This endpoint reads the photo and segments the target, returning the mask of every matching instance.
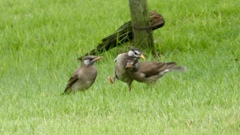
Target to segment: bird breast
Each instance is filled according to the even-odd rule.
[[[125,67],[127,63],[126,58],[127,60],[127,54],[125,53],[121,53],[123,54],[119,54],[115,59],[115,64],[114,69],[115,67],[115,73],[118,79],[124,82],[128,82],[132,80],[132,79],[129,74],[129,73],[125,68]]]

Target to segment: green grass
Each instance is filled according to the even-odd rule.
[[[168,134],[184,134],[240,134],[240,128],[240,72],[240,29],[239,20],[240,4],[234,0],[197,1],[193,0],[148,1],[149,10],[156,10],[164,16],[166,23],[164,27],[154,32],[156,50],[161,54],[160,61],[174,61],[187,67],[187,73],[169,73],[152,86],[133,82],[133,92],[129,93],[126,85],[119,81],[110,86],[106,76],[113,74],[113,60],[120,51],[126,51],[128,47],[119,47],[108,52],[101,54],[104,58],[95,64],[99,72],[96,82],[87,92],[80,92],[75,95],[65,96],[61,95],[71,74],[79,65],[77,58],[93,48],[105,37],[112,33],[122,24],[130,19],[128,1],[97,1],[93,0],[87,1],[43,0],[34,1],[30,0],[0,0],[0,7],[0,77],[0,134],[12,134],[124,134]],[[150,54],[145,54],[148,60],[154,60]]]

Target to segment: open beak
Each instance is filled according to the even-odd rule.
[[[145,60],[145,58],[143,54],[142,53],[140,57],[144,60]]]
[[[98,60],[104,58],[100,56],[97,56],[97,57],[93,59],[93,63],[94,62]]]

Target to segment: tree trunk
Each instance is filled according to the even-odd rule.
[[[144,49],[151,50],[153,54],[155,54],[155,50],[154,46],[153,39],[152,31],[149,18],[147,4],[146,0],[129,0],[129,4],[130,8],[131,18],[133,33],[134,38],[133,39],[134,46],[141,48],[139,49]]]

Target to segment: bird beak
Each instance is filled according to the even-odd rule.
[[[97,57],[93,59],[93,63],[94,62],[98,60],[104,58],[100,56],[97,56]]]
[[[142,53],[140,57],[144,60],[145,60],[145,58],[143,54]]]

